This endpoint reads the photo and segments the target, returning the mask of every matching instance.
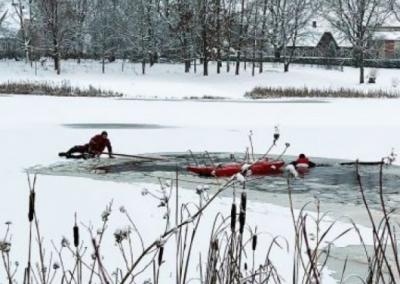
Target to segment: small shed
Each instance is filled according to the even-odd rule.
[[[372,38],[372,44],[375,48],[376,51],[379,58],[391,59],[400,57],[400,26],[397,30],[386,30],[380,29],[376,32],[374,34]]]
[[[309,25],[299,34],[299,38],[296,42],[296,46],[295,55],[298,57],[322,57],[324,58],[347,57],[349,56],[351,45],[344,40],[339,35],[331,26],[327,21],[322,18],[318,18],[320,19],[310,21]]]

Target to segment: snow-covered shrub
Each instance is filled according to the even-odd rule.
[[[398,98],[399,96],[398,91],[382,90],[383,89],[375,90],[368,90],[368,92],[361,90],[347,88],[333,89],[319,89],[299,88],[263,87],[256,87],[250,91],[245,93],[244,97],[254,99],[276,98],[287,97],[295,98],[302,97],[342,98]]]
[[[69,81],[62,81],[61,84],[58,84],[46,82],[24,81],[18,82],[8,82],[0,84],[0,94],[8,94],[31,95],[61,96],[86,97],[121,97],[124,95],[118,92],[102,90],[103,89],[96,88],[91,85],[87,88],[83,89],[76,87],[72,87]]]
[[[371,69],[370,69],[368,77],[368,83],[375,84],[376,82],[377,77],[378,73],[378,70],[375,68]]]

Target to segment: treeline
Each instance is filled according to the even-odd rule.
[[[54,61],[55,70],[60,73],[60,59],[65,58],[75,58],[79,63],[82,58],[92,58],[101,59],[103,64],[116,58],[129,60],[142,63],[142,72],[146,73],[146,65],[161,61],[183,62],[185,72],[195,69],[199,59],[202,65],[203,74],[208,75],[208,61],[217,61],[217,74],[223,69],[239,74],[241,61],[245,58],[251,62],[252,73],[263,72],[263,56],[271,55],[284,64],[285,71],[289,71],[289,66],[292,61],[297,42],[309,35],[312,20],[325,14],[325,20],[331,23],[353,46],[358,63],[362,62],[367,52],[367,43],[373,32],[385,19],[390,13],[396,15],[398,5],[395,0],[373,0],[365,2],[361,0],[185,0],[13,0],[12,9],[18,19],[20,27],[17,37],[19,54],[28,62],[44,56],[50,56]]]

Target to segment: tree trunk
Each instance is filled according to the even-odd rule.
[[[182,35],[183,39],[183,47],[182,54],[184,58],[184,65],[185,73],[189,73],[190,71],[191,66],[190,53],[188,45],[187,33],[185,32],[184,31]]]
[[[254,32],[253,33],[253,43],[252,60],[252,76],[256,75],[255,74],[256,57],[257,39],[257,30],[256,28],[258,20],[258,6],[256,6],[255,10],[255,14],[254,18],[253,27]]]
[[[261,34],[260,46],[259,53],[259,73],[263,73],[263,57],[264,45],[264,41],[266,26],[266,16],[268,0],[264,0],[263,11],[262,27]]]
[[[26,42],[25,45],[25,62],[26,64],[30,62],[30,57],[29,46]]]
[[[236,63],[236,68],[235,75],[239,75],[240,67],[240,60],[242,45],[243,24],[244,22],[244,0],[241,0],[241,9],[240,20],[239,39],[238,49]]]
[[[60,57],[59,53],[58,44],[57,40],[54,38],[53,37],[54,53],[54,58],[53,56],[54,62],[54,68],[58,76],[61,72],[60,71]]]
[[[217,20],[217,74],[220,74],[221,64],[221,37],[220,33],[221,28],[220,17],[220,0],[218,0],[217,3],[217,12],[216,10],[217,16],[216,14]]]
[[[142,60],[142,74],[145,75],[146,71],[146,63],[144,57]]]
[[[203,74],[204,76],[208,76],[208,58],[204,58],[203,63]]]
[[[81,37],[79,37],[78,51],[78,55],[77,62],[79,64],[81,63],[81,59],[83,56],[83,46]]]
[[[59,56],[57,54],[57,75],[60,75],[61,71],[61,65]]]
[[[203,59],[203,74],[204,76],[208,76],[208,48],[207,37],[208,33],[207,26],[207,0],[203,0],[202,19],[202,39]]]
[[[239,75],[240,67],[240,51],[238,51],[236,60],[236,64],[235,75]]]
[[[359,64],[360,68],[360,84],[364,84],[364,70],[365,72],[364,67],[364,53],[362,50],[360,53],[360,60]]]
[[[253,47],[252,62],[252,76],[256,75],[255,74],[256,56],[256,40],[254,37]],[[258,12],[256,9],[256,13]],[[256,37],[256,32],[255,35]]]
[[[58,75],[60,74],[60,70],[59,70],[60,68],[59,63],[59,59],[57,55],[54,55],[53,59],[54,61],[54,69]]]
[[[290,63],[289,62],[285,62],[284,65],[284,71],[285,73],[289,72],[289,67]]]
[[[106,73],[105,72],[105,57],[103,54],[102,59],[102,74]]]
[[[278,62],[280,61],[281,53],[279,49],[275,47],[274,50],[274,62]]]
[[[229,73],[230,71],[231,48],[231,44],[232,30],[230,25],[229,23],[227,30],[227,44],[226,55],[226,72]],[[227,18],[230,19],[232,14],[232,5],[233,1],[229,1],[228,13]]]
[[[191,62],[190,59],[185,59],[185,63],[184,61],[185,65],[185,73],[189,73],[190,71],[191,66]]]

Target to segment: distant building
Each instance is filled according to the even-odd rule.
[[[17,51],[18,49],[18,43],[17,38],[15,33],[11,31],[2,29],[0,32],[0,58],[9,58],[9,59],[18,57]]]
[[[295,57],[330,58],[352,58],[353,55],[352,46],[340,33],[325,20],[321,17],[316,19],[311,20],[308,27],[300,33],[299,39],[296,42],[295,53]],[[373,35],[369,45],[370,49],[366,58],[383,59],[400,59],[400,22],[396,19],[392,17],[387,20],[383,26],[379,27]],[[291,49],[289,44],[289,49]]]
[[[383,26],[378,28],[376,32],[374,33],[371,45],[376,53],[376,57],[384,59],[389,59],[400,58],[400,27],[388,26]]]
[[[319,19],[313,19],[305,29],[305,30],[300,33],[295,45],[295,57],[309,57],[338,58],[351,56],[351,45],[339,35],[339,33],[334,30],[328,22],[321,18]],[[288,49],[291,49],[290,44]]]

